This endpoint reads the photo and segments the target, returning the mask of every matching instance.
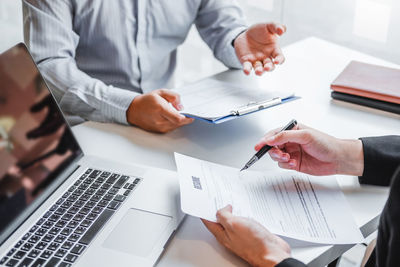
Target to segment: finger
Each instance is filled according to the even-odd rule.
[[[266,133],[262,139],[255,145],[255,150],[257,151],[261,149],[265,144],[266,146],[266,139],[267,139],[272,136],[276,134],[281,130],[280,128],[276,128],[276,129],[270,131]]]
[[[297,160],[293,159],[292,159],[287,162],[279,162],[278,165],[280,168],[292,170],[297,170],[297,166],[298,164]]]
[[[170,90],[164,89],[160,89],[159,91],[158,89],[158,94],[165,99],[174,106],[175,109],[179,111],[183,110],[183,106],[180,99],[180,95]]]
[[[252,67],[253,67],[251,62],[249,61],[245,61],[243,64],[243,70],[246,75],[249,75],[252,69]]]
[[[253,66],[255,71],[256,75],[260,75],[264,72],[263,65],[261,62],[262,61],[256,61]]]
[[[283,64],[285,60],[285,58],[281,49],[280,48],[276,48],[273,52],[272,54],[273,58],[273,63],[276,64]]]
[[[217,237],[222,235],[224,231],[224,229],[221,224],[213,222],[203,219],[201,219],[201,220],[206,227],[213,235]]]
[[[283,162],[289,162],[290,158],[290,154],[286,153],[279,149],[275,148],[274,148],[269,151],[270,156],[274,161]]]
[[[225,229],[227,228],[231,228],[229,221],[233,218],[232,211],[232,207],[231,205],[227,205],[227,206],[219,210],[218,211],[216,215],[217,219],[217,220]]]
[[[276,34],[280,36],[281,35],[286,32],[286,26],[283,25],[278,23],[268,23],[266,26],[268,31],[272,34]]]
[[[175,125],[181,125],[181,124],[186,122],[191,121],[191,119],[186,117],[178,112],[168,105],[166,104],[167,105],[162,105],[161,114],[160,114],[161,116]]]
[[[273,62],[272,62],[271,58],[267,58],[262,62],[264,63],[263,67],[264,65],[264,70],[266,71],[270,71],[274,70],[275,67]]]
[[[284,131],[280,132],[275,135],[270,137],[265,140],[268,145],[272,146],[276,146],[288,143],[294,143],[302,145],[304,145],[310,142],[313,138],[311,134],[308,130],[290,130],[288,131]]]

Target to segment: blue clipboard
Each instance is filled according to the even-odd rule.
[[[301,98],[294,95],[284,98],[276,98],[261,102],[254,103],[250,103],[247,105],[234,110],[228,115],[222,117],[211,119],[206,118],[197,116],[190,114],[180,113],[186,116],[192,118],[207,122],[207,123],[218,124],[232,120],[263,110],[279,105],[290,102]]]

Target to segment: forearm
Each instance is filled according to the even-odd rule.
[[[74,61],[69,59],[50,59],[42,62],[39,66],[48,83],[57,99],[64,113],[77,115],[87,120],[103,122],[115,122],[123,124],[128,124],[126,116],[126,112],[130,104],[133,100],[139,94],[131,91],[118,88],[108,85],[97,79],[92,78],[78,69]]]
[[[24,20],[24,35],[25,41],[46,80],[64,112],[71,114],[77,115],[87,120],[104,121],[111,121],[126,124],[126,111],[133,100],[138,93],[113,87],[112,85],[107,85],[98,79],[94,79],[79,69],[75,60],[76,50],[79,43],[79,35],[74,31],[72,23],[74,19],[74,13],[71,1],[31,0],[23,0]]]
[[[247,24],[243,12],[236,2],[231,0],[203,0],[203,1],[196,19],[196,26],[202,38],[213,51],[216,58],[230,68],[241,68],[240,62],[236,55],[235,50],[232,43],[238,35],[247,29]]]

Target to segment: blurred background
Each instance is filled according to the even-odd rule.
[[[400,24],[400,16],[395,15],[400,9],[400,1],[390,0],[337,0],[333,1],[325,0],[238,0],[246,14],[249,23],[276,21],[283,23],[289,28],[286,35],[280,40],[283,46],[287,45],[310,36],[315,36],[396,63],[400,63],[400,32],[398,28]],[[176,74],[176,80],[178,84],[196,80],[224,70],[224,66],[213,58],[211,51],[201,40],[194,26],[185,43],[179,48],[178,59],[178,70]],[[21,0],[0,0],[0,52],[23,40]]]
[[[395,63],[400,64],[400,30],[400,16],[396,15],[400,10],[400,1],[390,0],[337,0],[333,1],[323,0],[238,0],[242,7],[250,23],[274,21],[280,22],[286,25],[288,30],[281,40],[282,47],[311,36],[315,36]],[[215,59],[209,49],[201,40],[195,28],[193,28],[184,44],[179,48],[178,57],[178,67],[175,79],[178,85],[196,80],[216,73],[225,70],[224,66]],[[0,53],[6,49],[23,40],[21,0],[0,0]],[[348,266],[359,266],[359,262],[364,252],[364,246],[358,245],[345,254],[340,264],[341,267]]]

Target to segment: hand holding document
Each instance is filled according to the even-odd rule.
[[[186,116],[204,120],[213,123],[220,123],[254,112],[297,99],[292,92],[283,92],[264,90],[260,88],[252,88],[240,86],[233,84],[210,79],[206,79],[199,82],[184,86],[175,90],[180,96],[185,108],[181,113]]]
[[[363,236],[355,223],[348,205],[334,177],[316,177],[291,171],[274,171],[264,172],[248,171],[240,173],[238,169],[206,162],[179,154],[175,154],[180,183],[182,211],[188,214],[216,222],[216,211],[231,203],[233,207],[233,215],[255,219],[273,233],[279,235],[310,242],[328,244],[350,244],[362,242]]]

